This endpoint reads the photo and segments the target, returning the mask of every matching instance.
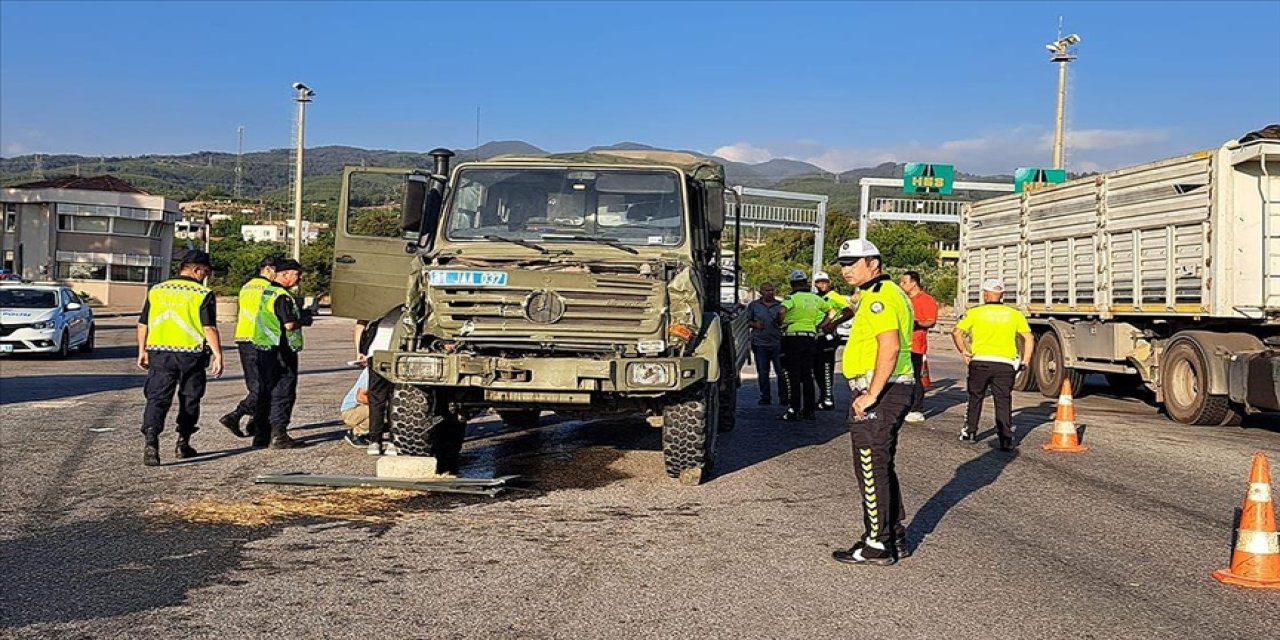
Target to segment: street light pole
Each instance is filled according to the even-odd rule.
[[[303,198],[302,194],[303,178],[303,163],[305,128],[305,113],[306,105],[316,93],[300,82],[295,82],[292,87],[298,92],[294,99],[298,106],[298,114],[294,171],[295,175],[294,216],[295,220],[292,256],[294,260],[300,261],[302,238],[302,218]]]
[[[1060,169],[1064,168],[1065,142],[1065,112],[1067,69],[1068,64],[1077,58],[1070,46],[1080,43],[1081,39],[1077,34],[1071,34],[1045,46],[1051,53],[1051,61],[1057,63],[1059,67],[1057,91],[1057,99],[1055,123],[1055,134],[1053,148],[1053,168]]]

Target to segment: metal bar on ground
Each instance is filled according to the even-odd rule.
[[[508,489],[507,482],[518,477],[513,475],[489,479],[479,478],[446,478],[432,479],[386,478],[358,476],[317,474],[295,472],[289,473],[257,475],[254,480],[254,484],[271,484],[313,486],[390,488],[434,492],[494,496]]]

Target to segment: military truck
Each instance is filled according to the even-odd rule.
[[[1121,393],[1147,388],[1175,421],[1203,425],[1237,424],[1245,414],[1280,410],[1280,139],[1246,139],[1213,149],[1075,180],[1049,188],[971,203],[962,215],[959,308],[981,304],[980,285],[984,278],[1003,277],[1007,299],[1027,313],[1037,338],[1035,352],[1014,383],[1017,390],[1039,390],[1047,397],[1056,397],[1066,380],[1078,390],[1086,373],[1101,373]]]
[[[437,148],[432,169],[345,168],[331,286],[334,314],[368,320],[403,304],[391,350],[374,354],[374,370],[394,383],[390,430],[400,454],[434,456],[443,470],[456,469],[467,420],[492,409],[512,428],[536,426],[544,410],[580,419],[636,412],[661,429],[665,472],[688,486],[707,480],[714,463],[717,433],[733,428],[740,369],[746,359],[746,321],[721,304],[721,244],[726,226],[724,168],[689,154],[623,151],[501,158],[450,165],[452,152]]]

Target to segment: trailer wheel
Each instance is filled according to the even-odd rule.
[[[1056,332],[1048,331],[1041,338],[1036,347],[1033,362],[1036,383],[1044,397],[1053,398],[1060,396],[1064,381],[1070,382],[1073,392],[1079,394],[1085,377],[1080,371],[1067,367],[1065,363],[1065,353],[1059,337]]]
[[[662,437],[664,462],[668,476],[679,479],[680,484],[690,486],[698,485],[709,478],[714,461],[717,436],[720,392],[718,383],[697,385],[676,396],[663,410],[664,422]]]
[[[1034,350],[1029,361],[1022,366],[1015,375],[1013,387],[1013,391],[1030,392],[1039,390],[1035,372],[1036,353]]]
[[[441,390],[422,386],[397,384],[394,388],[391,401],[390,422],[391,434],[398,453],[402,455],[435,457],[439,463],[437,468],[440,472],[457,473],[465,431],[465,422],[449,412],[445,393]]]
[[[1241,418],[1226,396],[1209,394],[1209,376],[1208,365],[1198,347],[1188,339],[1176,343],[1164,353],[1161,369],[1161,387],[1166,413],[1177,422],[1196,425],[1219,425],[1238,424]]]

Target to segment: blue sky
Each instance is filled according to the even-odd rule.
[[[481,108],[481,140],[521,139],[558,152],[627,140],[756,162],[779,156],[802,159],[836,171],[890,161],[954,162],[962,171],[991,172],[1048,164],[1057,74],[1043,46],[1055,38],[1058,15],[1083,38],[1070,82],[1068,164],[1073,169],[1107,169],[1213,146],[1280,119],[1280,2],[1110,3],[1047,2],[757,3],[497,3],[4,2],[0,3],[0,153],[7,157],[37,152],[123,155],[236,149],[236,127],[246,126],[246,151],[289,146],[294,113],[290,85],[300,79],[318,92],[308,111],[308,146],[336,144],[402,150],[474,146],[476,107]]]

